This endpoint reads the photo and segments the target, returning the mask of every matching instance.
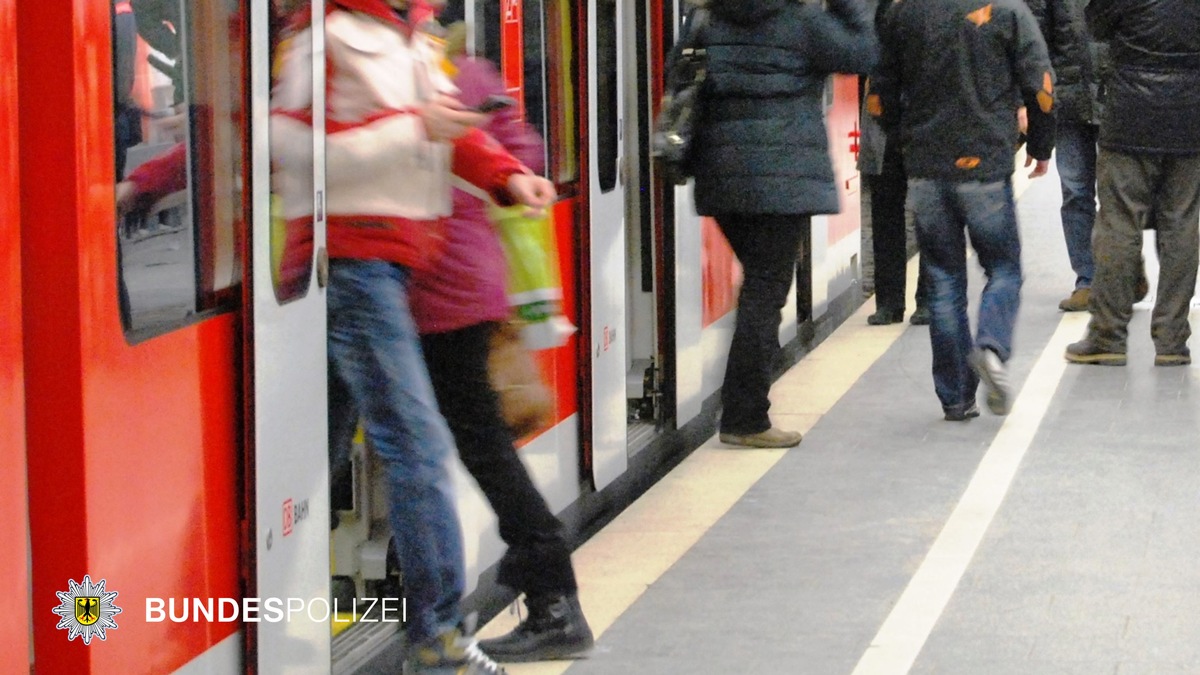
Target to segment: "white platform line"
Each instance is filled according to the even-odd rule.
[[[1052,399],[1067,364],[1063,357],[1065,347],[1082,336],[1089,315],[1083,312],[1065,315],[1035,365],[989,449],[985,454],[963,495],[926,556],[855,668],[852,675],[902,675],[910,670],[959,583],[1006,494]]]

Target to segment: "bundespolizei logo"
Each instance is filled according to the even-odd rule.
[[[62,603],[54,608],[53,612],[62,617],[55,628],[68,630],[68,641],[81,637],[84,645],[90,645],[91,640],[96,637],[103,641],[106,637],[105,630],[118,628],[113,617],[123,611],[113,603],[118,594],[116,591],[105,591],[105,580],[101,579],[96,583],[91,582],[90,575],[85,575],[81,584],[69,579],[69,591],[55,593]]]

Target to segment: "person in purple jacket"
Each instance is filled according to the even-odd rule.
[[[590,649],[595,640],[578,601],[578,587],[561,523],[548,508],[515,449],[513,435],[501,417],[498,398],[489,381],[487,364],[489,337],[511,314],[505,290],[506,265],[500,241],[488,214],[486,202],[461,190],[454,190],[453,214],[448,219],[443,257],[429,270],[414,274],[410,301],[437,401],[453,435],[462,462],[478,484],[498,517],[500,534],[508,548],[499,565],[498,582],[524,593],[529,615],[511,634],[479,643],[484,652],[499,662],[530,661],[571,657]],[[483,129],[535,173],[544,169],[544,145],[535,131],[520,120],[518,111],[510,108],[493,113]],[[504,87],[497,70],[488,61],[460,56],[453,60],[462,104],[474,107],[490,95],[503,95]]]

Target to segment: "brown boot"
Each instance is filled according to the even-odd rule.
[[[1090,288],[1079,288],[1072,292],[1070,296],[1059,303],[1059,309],[1069,312],[1087,311],[1090,297]]]
[[[773,427],[767,430],[755,434],[741,435],[721,433],[719,437],[721,442],[725,444],[756,448],[787,448],[797,446],[802,441],[802,433],[785,431]]]

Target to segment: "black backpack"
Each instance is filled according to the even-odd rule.
[[[700,109],[701,92],[706,74],[706,56],[701,34],[708,21],[708,10],[703,7],[695,7],[685,21],[684,33],[668,65],[667,90],[663,97],[651,141],[651,154],[665,180],[676,185],[684,185],[692,174],[688,163]]]

